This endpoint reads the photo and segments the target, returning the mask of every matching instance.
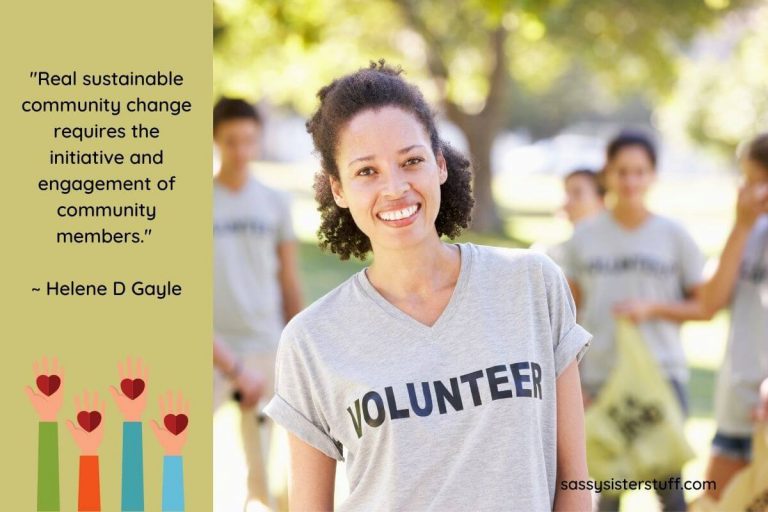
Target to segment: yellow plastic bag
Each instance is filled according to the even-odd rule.
[[[592,406],[587,409],[585,417],[587,436],[587,456],[590,476],[596,480],[626,479],[634,481],[660,479],[679,472],[684,464],[694,456],[684,434],[684,416],[670,384],[646,346],[638,329],[628,321],[619,320],[616,331],[617,359],[615,367]]]
[[[753,437],[753,455],[751,464],[736,474],[723,492],[719,501],[715,501],[707,496],[702,496],[692,503],[689,510],[693,512],[730,512],[735,511],[758,512],[768,512],[768,424],[757,429]]]

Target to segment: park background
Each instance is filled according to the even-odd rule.
[[[419,85],[438,112],[442,136],[473,156],[477,205],[472,228],[460,239],[502,246],[552,245],[569,237],[571,227],[559,210],[563,200],[562,175],[579,167],[601,169],[606,141],[623,128],[640,129],[654,136],[660,148],[659,178],[649,198],[653,211],[681,220],[713,263],[722,248],[732,223],[738,171],[735,155],[738,144],[768,126],[768,2],[741,0],[648,0],[631,2],[615,0],[376,0],[362,3],[339,0],[214,0],[214,94],[242,97],[257,103],[265,119],[263,158],[253,170],[266,183],[291,193],[295,228],[299,237],[302,284],[307,305],[360,269],[362,262],[344,262],[317,249],[316,232],[319,221],[311,190],[313,174],[320,168],[303,122],[316,106],[315,92],[330,80],[381,58],[404,69],[407,79]],[[685,431],[697,455],[683,470],[685,479],[702,479],[713,430],[713,391],[727,336],[727,311],[710,322],[689,322],[683,326],[683,340],[691,371],[689,387],[691,410]],[[214,483],[216,495],[237,499],[243,492],[234,486],[245,466],[237,457],[237,439],[216,446]],[[633,492],[622,503],[622,510],[654,510],[656,505],[651,492]],[[215,432],[235,421],[234,406],[215,417]],[[341,472],[337,502],[345,495]]]

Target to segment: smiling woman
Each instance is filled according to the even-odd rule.
[[[275,395],[265,412],[289,431],[291,443],[291,510],[332,510],[336,460],[347,460],[350,497],[336,510],[589,510],[589,492],[558,489],[557,480],[587,480],[581,398],[577,363],[591,338],[576,322],[574,305],[564,277],[548,258],[523,251],[442,242],[442,234],[452,238],[468,225],[472,206],[470,162],[440,139],[431,110],[418,89],[401,78],[399,71],[380,63],[334,81],[319,91],[320,107],[306,125],[321,156],[322,169],[315,178],[315,192],[322,216],[320,244],[345,259],[373,254],[375,261],[298,315],[284,329],[278,349]]]
[[[369,181],[380,180],[382,169],[377,168],[376,154],[369,153],[349,155],[354,161],[344,161],[341,168],[337,165],[336,148],[340,132],[345,125],[350,124],[347,148],[354,146],[352,138],[371,133],[371,123],[391,122],[420,139],[420,144],[412,144],[413,138],[402,136],[405,146],[394,148],[403,169],[421,168],[429,157],[436,163],[439,155],[447,175],[439,185],[440,207],[434,224],[437,234],[453,238],[469,225],[474,201],[472,197],[470,163],[464,156],[438,137],[433,115],[418,89],[405,83],[399,76],[398,70],[382,66],[351,76],[348,81],[336,80],[318,92],[322,105],[306,125],[321,156],[323,172],[316,174],[315,195],[322,216],[319,234],[322,247],[329,249],[344,259],[354,256],[363,259],[372,248],[370,239],[356,222],[350,209],[337,204],[331,184],[341,182],[341,172],[357,181],[367,177]],[[358,119],[352,119],[356,105],[364,105],[370,110]],[[384,87],[378,89],[371,86],[374,77]],[[402,210],[408,206],[395,208]]]

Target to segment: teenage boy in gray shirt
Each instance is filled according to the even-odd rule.
[[[586,406],[598,394],[616,362],[615,317],[629,314],[638,300],[669,303],[684,302],[687,297],[696,295],[701,287],[704,258],[689,234],[676,222],[650,212],[645,205],[645,196],[656,175],[656,151],[649,139],[641,134],[626,133],[618,136],[608,145],[605,175],[607,188],[615,200],[612,208],[580,224],[564,247],[562,265],[577,303],[580,323],[594,335],[591,349],[580,366]],[[649,349],[672,385],[684,412],[688,409],[684,387],[689,377],[679,332],[679,320],[659,318],[637,322]],[[668,489],[659,493],[664,510],[685,510],[686,505],[682,489]],[[618,510],[620,499],[603,496],[599,503],[599,510]],[[664,479],[670,475],[657,475]]]
[[[616,320],[615,311],[634,299],[663,302],[683,301],[687,293],[702,282],[703,257],[690,236],[679,224],[661,216],[652,216],[641,226],[633,230],[627,230],[618,223],[610,212],[604,212],[577,229],[566,247],[563,264],[566,274],[578,286],[582,300],[579,306],[580,321],[594,336],[592,349],[581,365],[582,383],[591,396],[595,396],[609,375],[616,359],[614,335]],[[679,322],[662,319],[654,319],[637,323],[650,350],[666,375],[677,382],[685,383],[689,377],[679,332]]]
[[[260,402],[267,402],[272,395],[275,355],[282,327],[302,308],[296,261],[296,248],[288,201],[282,194],[260,183],[249,171],[249,162],[258,156],[262,122],[253,106],[242,100],[223,98],[214,107],[214,137],[221,159],[221,165],[213,186],[214,298],[214,363],[218,370],[214,384],[214,403],[215,409],[236,392],[242,411],[241,428],[248,472],[248,500],[256,499],[269,506],[264,457],[261,452],[261,435],[254,411]],[[263,425],[269,435],[269,423]]]

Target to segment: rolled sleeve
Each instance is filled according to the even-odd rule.
[[[278,394],[275,395],[263,411],[277,423],[306,443],[339,462],[344,460],[340,446],[317,425],[310,420]]]
[[[290,322],[284,330],[277,351],[275,374],[275,393],[264,412],[288,431],[331,458],[343,461],[342,445],[331,436],[326,414],[329,405],[324,402],[322,393],[316,391],[323,387],[324,375],[321,366],[313,355],[313,351],[304,344],[304,330],[296,325],[300,322],[300,315]]]
[[[572,361],[580,362],[589,347],[592,335],[579,325],[575,323],[572,327],[558,343],[554,353],[556,374],[557,378],[569,366]]]

